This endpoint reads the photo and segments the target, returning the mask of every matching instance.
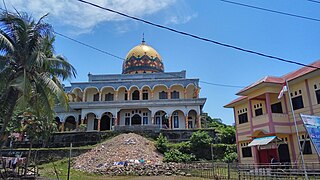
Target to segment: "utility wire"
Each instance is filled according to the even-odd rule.
[[[260,7],[250,5],[236,2],[231,1],[227,0],[220,0],[220,1],[232,4],[241,6],[251,8],[257,9],[270,12],[280,14],[289,16],[299,18],[315,21],[320,22],[320,19],[313,18],[299,15],[283,12],[270,9],[268,9]]]
[[[318,67],[317,67],[310,65],[291,60],[285,59],[271,55],[269,55],[259,52],[251,50],[246,49],[232,45],[231,45],[206,38],[202,37],[189,33],[181,31],[165,26],[148,21],[143,19],[128,15],[124,13],[108,8],[106,8],[96,4],[82,0],[78,0],[79,2],[93,6],[97,8],[105,10],[131,19],[138,21],[163,29],[165,29],[172,32],[197,39],[215,44],[226,47],[230,48],[249,53],[268,58],[273,59],[280,61],[297,65],[302,66],[318,69],[320,68]]]
[[[124,60],[124,59],[116,55],[112,54],[108,52],[95,47],[91,45],[89,45],[87,44],[72,38],[62,34],[56,31],[54,31],[54,33],[63,37],[70,40],[82,45],[90,48],[105,54],[116,58],[119,59]]]
[[[77,43],[92,49],[100,52],[109,56],[115,57],[116,58],[122,61],[126,60],[125,59],[120,57],[120,56],[115,55],[106,51],[93,46],[77,40],[63,34],[56,31],[54,31],[54,33],[60,36]],[[210,85],[223,87],[238,88],[244,88],[244,86],[231,85],[223,84],[214,83],[205,81],[200,81],[199,79],[199,82]],[[172,74],[168,74],[174,77],[182,78],[180,76]]]
[[[314,0],[306,0],[308,1],[316,3],[319,3],[320,5],[320,1]]]

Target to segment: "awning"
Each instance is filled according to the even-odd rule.
[[[281,142],[281,140],[276,136],[267,136],[265,137],[252,139],[254,140],[248,144],[248,147],[256,146],[260,146],[267,145],[272,142]]]

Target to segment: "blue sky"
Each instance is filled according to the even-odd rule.
[[[301,67],[231,49],[177,34],[132,20],[80,3],[75,0],[49,0],[45,1],[37,0],[5,0],[8,10],[13,6],[20,11],[26,11],[37,18],[48,12],[50,13],[46,21],[52,24],[56,31],[93,46],[124,58],[130,49],[140,43],[144,32],[146,42],[157,50],[162,57],[166,72],[186,70],[188,78],[198,78],[203,81],[220,84],[246,86],[267,75],[280,76]],[[217,0],[164,0],[160,1],[156,0],[88,0],[88,1],[154,22],[214,40],[252,50],[308,64],[320,59],[320,22],[286,16],[243,7],[230,4]],[[88,72],[95,74],[120,74],[122,69],[122,61],[75,43],[57,35],[55,46],[56,53],[64,55],[77,69],[78,75],[72,82],[80,82],[87,81]],[[234,122],[232,109],[226,109],[222,106],[237,98],[235,94],[241,89],[216,86],[200,83],[201,89],[201,97],[206,97],[207,101],[204,110],[212,117],[221,118],[225,123],[230,124]],[[272,0],[264,1],[242,0],[238,2],[304,16],[320,19],[320,3],[315,3],[305,0]]]

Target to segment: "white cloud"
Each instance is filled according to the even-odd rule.
[[[198,16],[196,15],[198,14],[193,14],[191,15],[183,15],[185,16],[174,15],[170,16],[166,21],[165,24],[182,24],[186,23],[192,19]]]
[[[117,21],[126,20],[126,18],[119,15],[102,10],[89,5],[84,4],[74,0],[6,0],[6,5],[9,10],[13,10],[13,7],[20,11],[28,12],[33,16],[37,18],[42,16],[47,13],[49,13],[48,19],[52,23],[56,25],[63,26],[67,26],[73,29],[77,29],[77,32],[72,32],[77,34],[90,32],[97,24],[108,21]],[[155,13],[168,7],[174,4],[176,0],[88,0],[91,2],[99,5],[105,7],[112,9],[134,16],[141,17],[145,15],[149,15]],[[3,9],[3,5],[1,2],[1,6]]]

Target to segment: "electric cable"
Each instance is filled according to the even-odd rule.
[[[114,57],[122,61],[126,60],[125,59],[120,57],[120,56],[115,55],[106,51],[93,46],[77,40],[63,34],[56,31],[54,31],[54,33],[60,36],[77,43],[79,44],[87,47],[100,52],[107,55]],[[231,85],[215,83],[204,81],[200,81],[199,79],[199,82],[210,85],[223,87],[238,88],[244,88],[244,86]],[[174,77],[176,77],[180,78],[182,77],[172,74],[168,74]]]
[[[251,8],[265,11],[279,14],[293,17],[300,18],[304,19],[311,20],[315,21],[320,22],[320,19],[313,18],[299,15],[283,12],[270,9],[268,9],[260,7],[250,5],[236,2],[227,0],[220,0],[220,1],[232,4],[241,6]]]
[[[190,37],[200,40],[208,42],[222,46],[234,49],[256,55],[268,58],[273,59],[284,62],[312,68],[319,69],[319,67],[314,67],[316,66],[309,65],[295,61],[282,58],[271,55],[266,54],[259,52],[247,49],[246,49],[236,46],[220,42],[206,38],[198,36],[193,34],[178,30],[162,25],[158,24],[139,18],[114,10],[107,8],[101,6],[87,1],[81,0],[76,0],[78,1],[85,4],[107,11],[138,21],[163,29],[179,34]]]
[[[320,1],[314,0],[306,0],[308,1],[316,3],[319,3],[320,5]]]

